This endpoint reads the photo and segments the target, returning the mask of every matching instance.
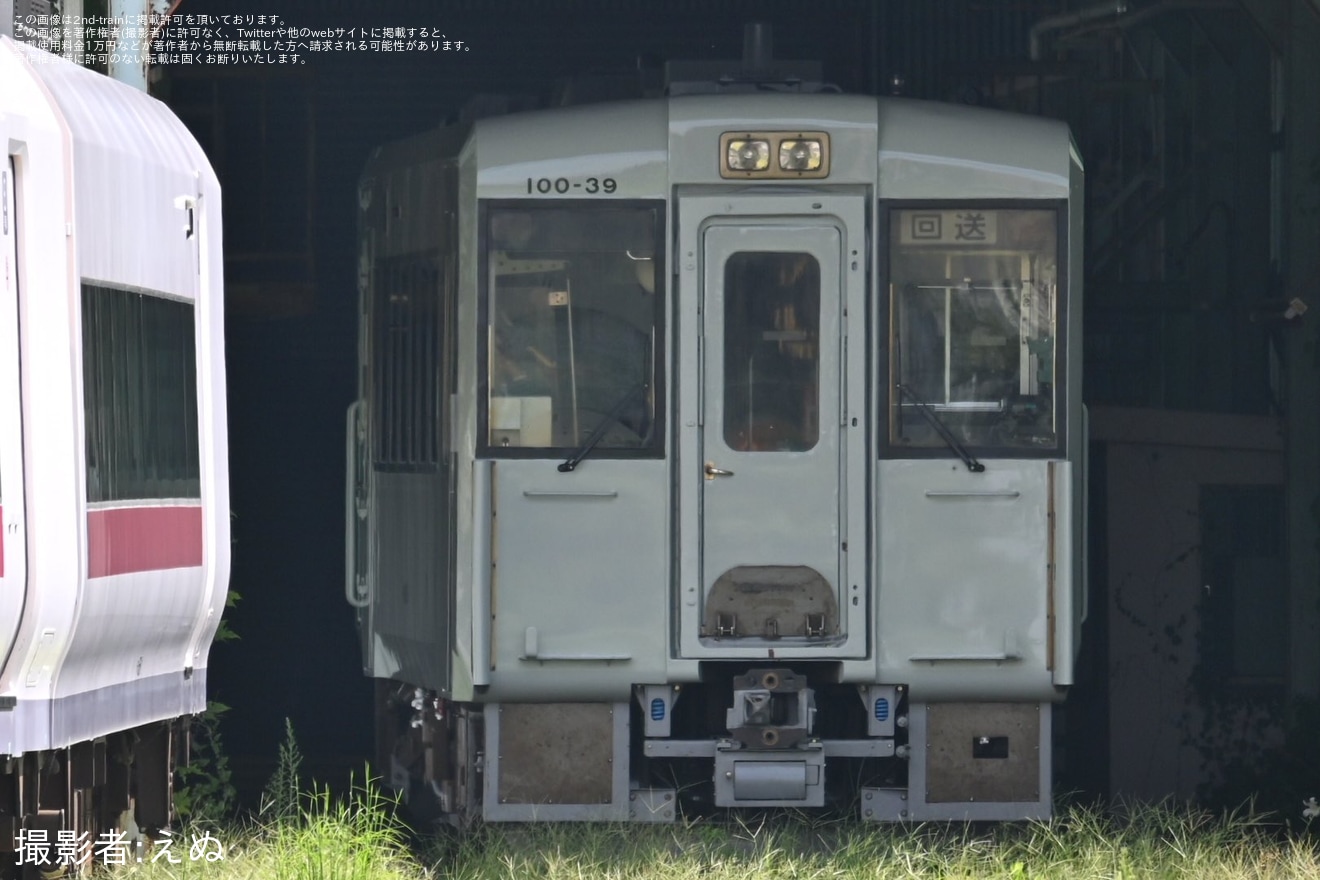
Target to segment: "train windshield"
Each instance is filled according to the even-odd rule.
[[[662,312],[659,278],[661,221],[658,208],[591,205],[583,207],[529,206],[491,208],[488,215],[486,258],[488,262],[486,444],[489,449],[574,449],[593,436],[597,455],[610,451],[658,449],[662,438],[656,422],[658,329]]]
[[[1059,351],[1059,215],[1056,210],[983,208],[904,209],[891,212],[889,249],[891,333],[890,443],[896,447],[944,447],[940,426],[965,446],[1014,450],[1056,448],[1058,441],[1057,415],[1062,409],[1055,374],[1063,352]]]

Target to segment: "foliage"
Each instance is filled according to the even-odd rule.
[[[303,789],[300,776],[302,756],[297,744],[291,720],[285,717],[285,738],[279,749],[277,768],[262,795],[260,815],[263,820],[269,822],[281,822],[290,820],[298,816]]]
[[[207,711],[193,720],[191,733],[192,741],[190,760],[188,764],[177,769],[174,802],[176,812],[184,821],[195,824],[219,824],[228,821],[233,815],[236,804],[236,792],[219,730],[219,719],[230,707],[213,701],[208,704]]]
[[[213,645],[237,640],[241,637],[230,628],[228,611],[235,608],[241,599],[241,595],[232,589],[227,592],[225,606],[226,612],[222,615],[213,639]]]
[[[174,796],[175,812],[185,822],[211,824],[223,823],[232,818],[236,807],[237,795],[219,729],[219,720],[231,707],[215,701],[208,701],[206,712],[193,718],[191,732],[191,751],[189,763],[177,769]],[[221,616],[212,644],[236,640],[240,637],[230,628],[227,612]],[[231,589],[227,594],[225,610],[235,608],[241,597]]]

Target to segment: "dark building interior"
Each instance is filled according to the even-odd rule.
[[[344,411],[355,395],[355,183],[373,147],[463,116],[656,92],[664,60],[737,58],[748,19],[772,23],[776,57],[822,60],[827,79],[847,92],[902,95],[1052,116],[1069,122],[1087,169],[1084,397],[1092,412],[1091,613],[1083,640],[1083,676],[1064,713],[1064,787],[1100,795],[1196,794],[1196,761],[1142,728],[1161,724],[1159,707],[1124,703],[1121,666],[1167,648],[1169,674],[1210,670],[1225,688],[1263,708],[1281,742],[1286,706],[1320,695],[1320,650],[1314,642],[1320,581],[1316,498],[1320,496],[1320,351],[1315,319],[1300,314],[1320,296],[1320,0],[1021,0],[823,0],[813,3],[670,0],[457,0],[446,2],[184,0],[175,16],[269,16],[308,29],[430,29],[453,46],[431,54],[332,49],[256,65],[217,47],[152,71],[151,89],[185,121],[208,152],[224,189],[230,430],[235,543],[232,587],[242,598],[230,622],[242,640],[213,649],[213,697],[232,707],[221,730],[246,796],[260,790],[289,716],[315,774],[336,779],[371,753],[370,683],[362,677],[352,611],[343,601]],[[1210,456],[1203,475],[1186,477],[1195,511],[1174,503],[1133,506],[1122,488],[1136,464],[1161,455],[1170,475],[1193,455]],[[1179,590],[1161,571],[1233,583],[1229,605],[1134,600],[1129,560],[1153,559],[1145,599]],[[1115,769],[1171,762],[1191,768],[1175,777]],[[1164,698],[1205,708],[1202,691]],[[1132,533],[1151,544],[1143,549],[1113,543]],[[1245,572],[1268,572],[1271,586],[1258,589]],[[1195,520],[1190,532],[1160,523],[1178,517]],[[1188,610],[1202,623],[1193,632],[1178,621]]]

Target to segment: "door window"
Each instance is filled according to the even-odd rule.
[[[725,444],[737,451],[806,451],[816,446],[819,436],[819,396],[820,264],[810,253],[777,252],[741,252],[731,255],[724,267],[724,398],[723,431]]]

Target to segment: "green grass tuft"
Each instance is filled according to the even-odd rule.
[[[301,774],[302,756],[295,737],[291,720],[285,717],[285,738],[279,749],[276,772],[269,781],[262,795],[259,816],[266,823],[276,823],[297,817],[304,790]]]
[[[269,869],[261,875],[277,880],[398,880],[420,876],[419,864],[411,854],[405,828],[394,816],[395,803],[383,795],[378,787],[369,780],[361,786],[354,786],[347,798],[335,799],[327,789],[315,790],[303,798],[303,804],[295,819],[285,818],[263,832],[260,850]]]
[[[1158,878],[1320,878],[1320,857],[1309,843],[1280,838],[1258,818],[1241,815],[1218,816],[1164,806],[1130,808],[1117,818],[1086,808],[1071,808],[1050,822],[1004,824],[991,827],[947,823],[901,826],[811,822],[800,818],[728,825],[692,823],[669,826],[509,826],[485,828],[448,857],[432,860],[434,875],[445,880],[580,880],[740,880],[751,877],[781,880],[826,880],[830,878],[865,878],[869,880],[944,880],[1056,878],[1063,880]]]
[[[979,826],[940,822],[909,826],[871,825],[853,821],[825,822],[804,817],[722,823],[695,821],[664,825],[509,825],[480,827],[459,842],[436,842],[421,856],[394,812],[394,803],[368,782],[339,800],[323,789],[303,796],[298,814],[229,838],[212,831],[230,847],[223,862],[128,867],[113,874],[155,880],[247,880],[626,880],[936,880],[1106,880],[1271,878],[1320,880],[1320,853],[1311,838],[1283,836],[1279,827],[1249,813],[1218,815],[1169,805],[1129,806],[1114,814],[1083,807],[1068,808],[1052,821]],[[180,834],[181,854],[187,857],[188,834]]]

